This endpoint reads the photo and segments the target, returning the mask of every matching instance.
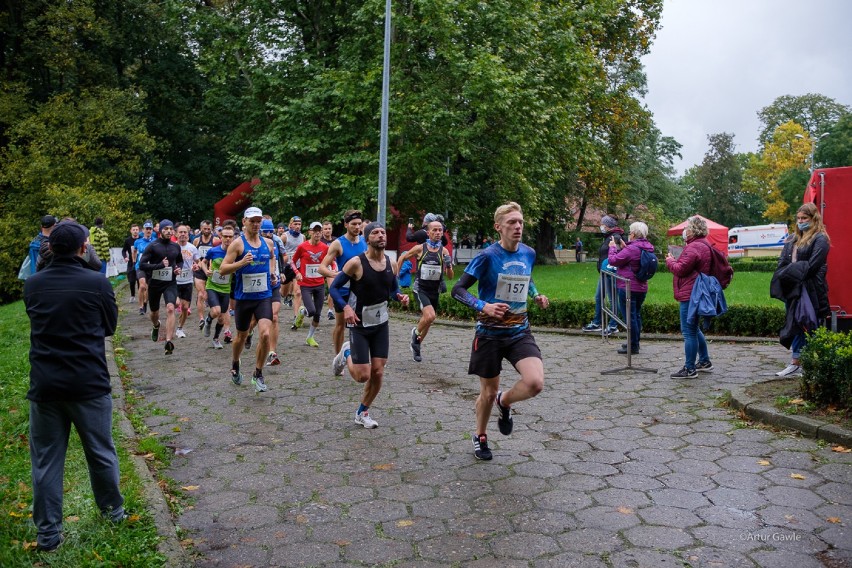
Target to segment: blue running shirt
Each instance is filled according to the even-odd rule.
[[[241,260],[250,251],[253,257],[252,263],[237,270],[234,276],[234,296],[236,300],[260,300],[272,297],[272,293],[270,273],[270,261],[271,255],[270,250],[264,238],[260,236],[260,247],[252,247],[243,234],[242,234],[240,237],[243,241],[244,251],[236,260]]]

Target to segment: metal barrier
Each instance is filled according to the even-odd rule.
[[[627,340],[627,366],[600,372],[604,375],[617,373],[628,370],[651,373],[658,373],[657,369],[638,367],[632,367],[632,359],[631,338],[632,334],[630,312],[631,314],[631,301],[630,280],[607,270],[601,270],[600,277],[602,320],[602,329],[607,329],[610,318],[626,328]],[[618,307],[617,286],[618,281],[625,283],[625,313],[620,316]]]

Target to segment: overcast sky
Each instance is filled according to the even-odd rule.
[[[681,142],[683,159],[675,164],[679,173],[701,162],[708,148],[707,135],[722,132],[733,133],[738,152],[756,151],[759,123],[756,113],[781,95],[823,94],[843,104],[852,105],[852,0],[665,0],[660,30],[648,56],[643,59],[648,77],[648,93],[645,100],[661,132]]]

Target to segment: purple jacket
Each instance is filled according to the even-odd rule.
[[[637,280],[635,274],[639,271],[640,263],[641,251],[644,250],[654,253],[654,246],[646,239],[637,239],[629,242],[624,248],[620,250],[616,247],[609,247],[608,260],[609,265],[617,267],[617,276],[630,279],[630,291],[645,293],[648,291],[648,281],[644,282]],[[617,281],[617,287],[622,288],[626,287],[621,281]]]
[[[690,300],[692,289],[699,272],[706,274],[710,272],[711,258],[710,243],[703,237],[690,239],[678,259],[666,259],[666,266],[673,276],[674,299],[681,302]]]

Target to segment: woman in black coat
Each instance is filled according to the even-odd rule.
[[[807,203],[799,208],[796,215],[797,227],[795,233],[787,240],[780,257],[774,280],[780,281],[787,296],[798,298],[806,293],[812,304],[818,321],[827,317],[830,313],[826,278],[827,268],[827,257],[830,247],[830,241],[817,206],[812,203]],[[792,355],[790,364],[775,375],[783,377],[801,374],[800,357],[801,351],[807,340],[806,331],[798,326],[794,330],[791,347]],[[791,314],[799,300],[786,300],[787,320],[791,320]]]

